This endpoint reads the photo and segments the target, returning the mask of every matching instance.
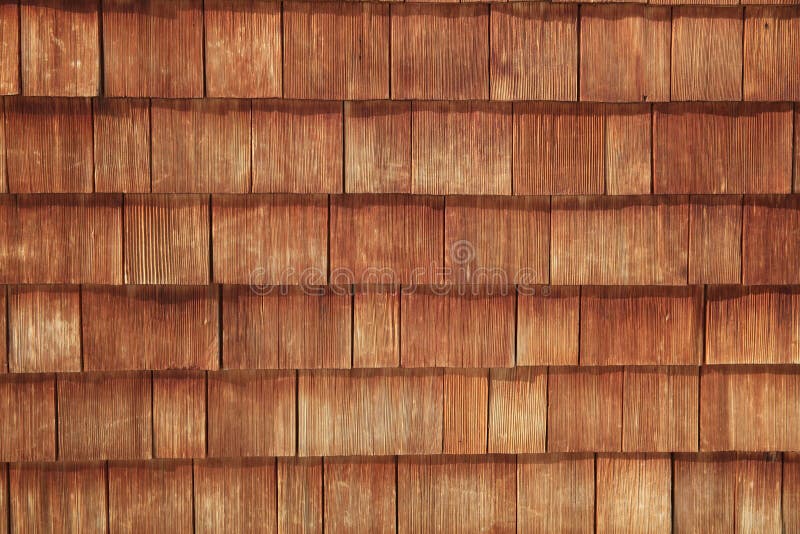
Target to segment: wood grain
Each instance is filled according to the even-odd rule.
[[[379,533],[396,533],[396,463],[393,457],[369,457],[367,458],[326,458],[324,462],[324,518],[325,532],[336,533],[364,532]]]
[[[800,526],[800,455],[797,453],[783,453],[783,460],[782,485],[782,512],[783,528],[789,531],[797,530]]]
[[[532,365],[577,365],[579,354],[579,322],[580,288],[575,286],[520,286],[517,297],[516,346],[516,364],[521,366]]]
[[[512,369],[494,369],[490,370],[488,424],[488,453],[525,453],[544,452],[546,447],[547,401],[547,369],[543,367],[519,367]]]
[[[398,288],[383,286],[363,286],[355,289],[353,307],[353,358],[352,367],[357,368],[377,368],[398,367],[400,363],[400,293]]]
[[[278,482],[277,486],[278,532],[306,533],[310,534],[323,532],[323,458],[278,458],[277,463]]]
[[[800,196],[770,196],[768,197],[745,197],[744,204],[742,250],[742,284],[747,285],[784,284],[800,284],[800,267],[795,260],[800,252]]]
[[[5,462],[52,461],[56,460],[56,430],[55,383],[53,375],[39,374],[3,374],[0,378],[0,413],[4,414],[0,420],[0,460]]]
[[[800,6],[749,6],[745,9],[744,22],[744,99],[762,101],[797,101],[800,97],[800,57],[796,52],[800,46]]]
[[[772,453],[764,455],[750,455],[740,454],[737,464],[735,528],[737,532],[775,532],[783,530],[781,505],[782,491],[782,462],[779,454]]]
[[[94,163],[95,191],[102,192],[144,193],[150,192],[151,180],[151,148],[150,101],[143,99],[107,99],[101,98],[92,100],[94,131]]]
[[[605,116],[605,186],[607,195],[635,195],[650,194],[652,185],[652,125],[651,106],[646,104],[603,105]]]
[[[702,453],[700,454],[676,454],[674,461],[674,527],[678,531],[696,534],[734,532],[736,501],[737,458],[735,454],[725,453]]]
[[[742,196],[712,195],[690,197],[689,234],[689,284],[738,284],[741,280],[741,253],[743,210]]]
[[[8,326],[8,316],[9,310],[7,293],[8,293],[7,287],[0,289],[0,376],[8,371],[9,367],[8,362],[9,349],[8,342],[9,333],[10,333]],[[2,508],[0,505],[0,513],[2,512]],[[6,357],[1,356],[5,353]]]
[[[6,162],[6,137],[5,104],[0,107],[0,161]],[[7,165],[0,165],[0,193],[8,193]],[[0,31],[2,29],[2,19],[0,18]],[[3,10],[4,5],[0,3],[0,10]],[[2,16],[2,11],[0,11],[0,17]],[[0,47],[2,47],[2,43],[0,43]]]
[[[489,371],[485,369],[446,369],[444,373],[443,401],[444,405],[443,424],[443,454],[485,454],[487,450],[487,441],[489,398]]]
[[[167,371],[153,374],[153,453],[156,458],[196,458],[205,456],[206,446],[206,374],[201,371]]]
[[[19,24],[19,3],[15,0],[4,0],[0,5],[0,95],[16,94],[20,92],[20,48],[19,37],[20,33]]]

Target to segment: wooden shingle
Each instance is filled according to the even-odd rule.
[[[7,294],[8,292],[7,288],[2,288],[0,291],[0,375],[8,371],[8,364],[7,357],[9,353],[8,342],[8,334],[10,333],[8,327],[8,319],[7,315],[9,311]],[[398,353],[398,362],[399,360],[399,351]],[[6,357],[2,357],[5,353]]]
[[[378,457],[366,458],[326,458],[324,462],[324,519],[325,531],[336,534],[353,532],[390,533],[396,532],[396,464],[394,458]]]
[[[488,453],[525,453],[544,452],[547,420],[547,372],[545,367],[518,367],[513,369],[494,369],[490,370],[488,424]]]
[[[250,192],[251,166],[251,106],[248,100],[195,99],[177,100],[157,100],[152,100],[151,113],[152,153],[152,193],[246,193]]]
[[[203,57],[203,0],[146,0],[142,2],[131,0],[102,0],[103,25],[104,92],[106,96],[189,98],[202,97],[204,92]]]
[[[312,534],[323,534],[323,458],[278,458],[277,463],[277,508],[278,512],[277,533],[300,532]]]
[[[690,197],[689,246],[688,283],[693,284],[735,284],[741,282],[741,253],[743,209],[742,196],[716,195],[705,195]]]
[[[485,369],[446,369],[444,373],[443,402],[444,406],[443,423],[443,454],[483,454],[487,452],[487,439],[489,392],[489,371]]]
[[[703,289],[698,286],[658,287],[589,286],[581,288],[580,365],[698,365],[702,359],[703,319]]]
[[[796,453],[783,453],[782,494],[783,525],[786,531],[794,531],[800,528],[800,454]]]
[[[210,209],[208,197],[203,195],[126,195],[124,208],[125,282],[129,284],[205,284],[209,282],[210,252]]]
[[[383,286],[360,287],[355,290],[353,306],[353,358],[352,367],[357,368],[383,368],[400,366],[400,291],[396,288]]]
[[[0,4],[0,95],[17,94],[20,90],[20,67],[19,60],[20,56],[19,33],[19,5],[17,0],[3,0]]]
[[[40,96],[96,96],[100,91],[100,50],[98,0],[21,0],[21,42],[22,86],[24,94]]]
[[[414,102],[412,106],[412,192],[418,194],[511,194],[512,166],[511,150],[512,140],[512,109],[510,103],[480,102]]]
[[[776,454],[756,455],[750,455],[740,454],[738,459],[736,487],[736,507],[735,532],[777,532],[783,530],[781,502],[782,486],[782,464],[780,456]]]
[[[218,289],[212,286],[86,286],[82,294],[82,333],[83,365],[86,370],[211,369],[217,369],[219,360],[218,317]]]
[[[208,457],[234,457],[292,455],[295,451],[296,372],[286,371],[237,370],[233,371],[209,372],[208,377],[207,422]],[[234,418],[230,414],[240,414]]]
[[[33,98],[14,97],[5,99],[5,133],[8,191],[12,193],[92,193],[93,187],[92,113],[90,100],[82,98]]]
[[[742,253],[742,283],[746,285],[781,284],[800,284],[800,265],[796,260],[800,255],[800,196],[771,196],[769,197],[745,197],[744,203]]]
[[[144,99],[93,99],[94,147],[94,166],[95,188],[96,192],[150,193],[151,179],[151,157],[150,102]]]
[[[298,409],[299,419],[298,454],[302,456],[382,455],[391,454],[437,454],[442,452],[443,400],[443,378],[440,370],[398,370],[382,369],[343,371],[336,370],[314,371],[300,371]]]
[[[580,25],[580,100],[614,102],[666,101],[670,99],[670,9],[665,7],[623,5],[582,5]]]
[[[212,199],[212,229],[214,281],[226,284],[250,284],[258,291],[265,290],[269,286],[279,284],[324,284],[327,280],[328,237],[327,232],[328,210],[328,199],[322,195],[257,195],[214,195]]]
[[[521,366],[534,365],[577,365],[579,345],[579,314],[580,288],[575,286],[545,286],[539,287],[521,286],[517,298],[516,353],[516,364]]]
[[[56,426],[55,381],[53,375],[37,374],[5,374],[0,377],[0,422],[0,461],[6,462],[31,461],[54,461],[56,457]]]
[[[681,196],[651,196],[647,197],[554,197],[552,201],[551,226],[551,284],[591,284],[614,285],[627,284],[682,285],[687,282],[688,242],[688,198]]]
[[[747,6],[745,10],[744,35],[744,99],[762,101],[797,101],[800,97],[800,54],[796,54],[800,46],[800,6]]]
[[[58,447],[60,459],[75,460],[150,458],[152,453],[152,385],[149,372],[132,373],[69,373],[58,376]]]
[[[389,97],[389,5],[380,3],[354,2],[335,2],[322,5],[315,2],[290,2],[283,7],[284,63],[284,93],[287,98],[346,100],[384,99]]]
[[[489,6],[484,4],[462,5],[400,3],[392,7],[391,28],[391,68],[392,98],[405,99],[453,99],[466,100],[487,99],[489,95]]]
[[[6,162],[6,137],[5,130],[6,132],[5,115],[5,105],[0,105],[0,161]],[[8,193],[7,169],[7,165],[0,165],[0,193]],[[0,10],[4,6],[0,3]]]
[[[104,532],[107,524],[106,475],[104,463],[34,463],[13,465],[9,471],[9,488],[13,497],[10,501],[11,505],[11,523],[15,532]]]
[[[11,286],[8,291],[8,367],[11,372],[35,373],[81,371],[81,301],[79,288],[75,286]]]
[[[266,2],[259,0],[206,0],[203,5],[205,29],[205,71],[207,96],[231,98],[263,98],[280,97],[282,92],[281,4],[277,2]]]
[[[206,427],[206,384],[205,373],[201,371],[171,371],[153,374],[153,453],[156,458],[195,458],[204,456],[206,449],[205,437]]]

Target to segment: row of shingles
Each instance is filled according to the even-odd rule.
[[[577,100],[607,101],[730,100],[754,100],[797,100],[800,96],[800,66],[794,53],[800,20],[796,7],[721,8],[629,6],[584,6],[523,3],[491,6],[357,4],[275,3],[185,0],[181,2],[155,1],[140,5],[117,0],[102,1],[103,36],[99,36],[100,9],[97,0],[35,2],[23,0],[21,11],[22,93],[30,95],[94,96],[100,94],[101,40],[103,52],[103,95],[114,96],[193,97],[274,97],[332,99],[444,99]],[[9,67],[3,89],[8,93],[20,92],[17,73]],[[2,11],[6,25],[16,22],[13,4]],[[16,42],[4,48],[11,67]],[[3,38],[17,38],[10,25]]]

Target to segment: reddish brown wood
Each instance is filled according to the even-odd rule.
[[[396,465],[394,457],[368,457],[366,458],[326,458],[324,464],[324,523],[326,532],[339,533],[357,532],[390,533],[396,532]]]
[[[491,369],[490,374],[488,405],[488,453],[525,453],[544,452],[546,445],[545,441],[547,418],[547,369],[542,367],[519,367],[512,369]]]
[[[43,374],[3,374],[0,378],[0,411],[3,415],[0,419],[0,462],[52,461],[56,460],[56,424],[55,401],[55,383],[53,375]]]
[[[744,36],[744,99],[762,101],[797,101],[800,97],[800,57],[796,52],[800,46],[800,6],[749,6],[745,9]]]
[[[150,119],[150,102],[144,99],[93,99],[94,147],[94,165],[95,191],[100,192],[146,193],[150,191],[151,180],[150,157],[151,150]]]
[[[206,455],[206,373],[201,371],[170,371],[153,374],[153,453],[156,458],[200,458]]]
[[[746,285],[781,284],[800,284],[800,264],[795,260],[800,254],[800,196],[771,196],[769,197],[746,197],[744,203],[742,251],[742,283]]]
[[[532,365],[577,365],[579,346],[579,314],[580,288],[573,286],[536,286],[524,285],[519,288],[517,299],[516,344],[516,363],[521,366]]]

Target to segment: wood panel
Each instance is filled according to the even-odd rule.
[[[511,369],[492,369],[490,373],[488,405],[488,453],[525,453],[544,452],[546,447],[547,403],[547,369],[542,367],[519,367]]]
[[[738,284],[741,280],[741,253],[743,210],[742,196],[712,195],[690,197],[689,234],[689,284]]]
[[[353,307],[353,358],[352,367],[357,368],[375,368],[398,367],[400,363],[400,293],[398,288],[383,286],[362,287],[355,289]]]
[[[485,454],[487,450],[487,440],[489,401],[489,369],[449,369],[444,371],[443,402],[444,406],[443,423],[443,454]]]
[[[796,101],[800,99],[800,57],[796,52],[800,46],[800,6],[749,6],[745,9],[744,22],[744,99],[763,101]]]
[[[769,197],[746,197],[744,201],[742,250],[742,284],[747,285],[784,284],[800,284],[800,267],[795,260],[800,253],[800,196],[773,196]]]
[[[394,457],[368,458],[326,458],[324,462],[324,523],[326,532],[337,533],[364,532],[379,533],[396,533],[396,465]]]
[[[277,486],[278,532],[316,533],[323,534],[323,458],[278,458],[277,463],[278,481]]]
[[[151,151],[150,102],[144,99],[105,99],[101,98],[92,100],[94,131],[94,167],[95,191],[102,192],[145,193],[150,191],[151,179]]]
[[[19,6],[17,0],[4,0],[0,5],[0,95],[17,94],[20,90],[20,51],[19,36],[20,32],[19,23]]]
[[[0,462],[52,461],[56,460],[56,427],[55,382],[52,375],[36,374],[5,374],[0,377],[0,416]]]
[[[382,455],[391,454],[441,454],[443,439],[443,374],[436,370],[381,370],[329,371],[300,371],[298,409],[299,423],[298,454],[302,456]]]
[[[516,337],[516,365],[577,365],[579,354],[579,320],[580,288],[575,286],[543,286],[539,287],[522,285],[518,287],[517,304]]]
[[[153,374],[153,453],[156,458],[196,458],[205,456],[206,448],[206,375],[203,371],[169,371]]]

